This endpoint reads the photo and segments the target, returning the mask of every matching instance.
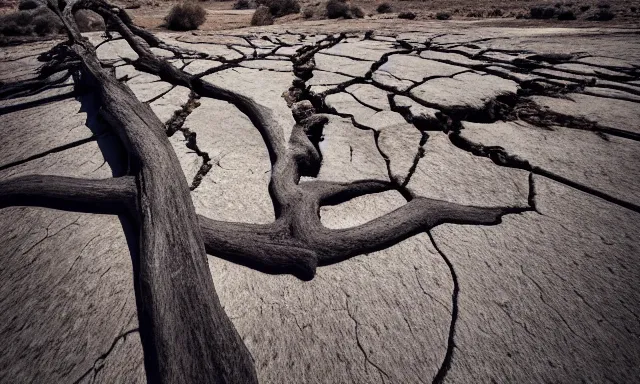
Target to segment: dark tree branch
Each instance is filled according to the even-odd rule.
[[[251,356],[218,300],[209,270],[200,227],[190,195],[190,191],[176,155],[166,136],[163,125],[148,105],[140,102],[128,87],[103,68],[97,57],[94,47],[79,32],[73,16],[73,10],[87,7],[101,14],[119,28],[122,35],[139,54],[142,59],[154,64],[159,63],[165,71],[171,66],[165,61],[159,62],[144,45],[144,41],[127,33],[128,29],[104,2],[71,0],[64,9],[64,15],[51,0],[49,6],[61,17],[69,35],[69,46],[82,63],[82,79],[92,84],[101,100],[101,112],[123,143],[131,160],[130,172],[136,178],[137,196],[136,220],[140,228],[137,288],[138,313],[148,382],[160,383],[255,383],[257,379]]]
[[[45,175],[30,175],[12,178],[0,181],[0,208],[5,208],[11,206],[36,206],[78,212],[110,214],[118,214],[127,213],[135,210],[136,191],[135,179],[131,177],[125,177],[97,180]]]
[[[203,216],[199,216],[205,247],[209,254],[268,274],[292,274],[303,280],[308,280],[314,277],[317,264],[317,256],[314,250],[310,249],[305,243],[287,234],[287,223],[277,221],[271,224],[263,225],[214,221]]]
[[[534,210],[532,208],[494,207],[474,207],[419,197],[412,200],[405,205],[389,213],[359,226],[343,229],[335,229],[317,228],[313,233],[313,241],[310,246],[326,248],[320,255],[319,265],[327,265],[336,263],[351,257],[384,249],[416,234],[427,231],[441,224],[447,223],[456,224],[491,225],[499,224],[503,215],[517,213]],[[326,241],[331,238],[331,242]]]

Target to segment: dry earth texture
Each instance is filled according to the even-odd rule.
[[[64,9],[49,4],[65,22],[68,39],[2,48],[0,56],[0,251],[0,298],[0,382],[138,383],[303,383],[634,382],[640,375],[640,41],[633,29],[523,29],[482,27],[451,23],[370,21],[339,24],[325,22],[211,33],[150,33],[135,26],[123,11],[100,0],[70,0]],[[80,35],[71,14],[80,8],[94,9],[118,31]]]

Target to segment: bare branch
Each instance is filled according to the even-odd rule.
[[[12,206],[36,206],[78,212],[110,214],[118,214],[128,212],[135,206],[136,194],[136,187],[134,178],[129,176],[125,177],[96,180],[46,175],[22,176],[0,181],[0,208]]]
[[[359,226],[345,229],[327,229],[323,227],[315,228],[313,239],[310,245],[314,247],[320,247],[324,250],[320,254],[319,265],[327,265],[339,262],[354,256],[375,251],[386,248],[416,234],[430,229],[438,225],[446,223],[460,224],[491,225],[500,224],[502,215],[532,211],[532,207],[480,207],[466,206],[454,203],[419,197],[412,200],[405,205],[387,214]]]
[[[288,234],[286,223],[279,221],[265,225],[225,222],[212,220],[203,216],[199,216],[200,223],[206,251],[211,255],[269,274],[291,274],[303,280],[308,280],[314,277],[318,259],[315,252],[304,243]]]
[[[310,192],[316,193],[318,197],[320,205],[335,205],[340,204],[354,198],[368,194],[374,193],[378,193],[395,189],[395,187],[391,182],[376,180],[362,180],[346,183],[319,181],[312,181],[300,184],[300,187]]]

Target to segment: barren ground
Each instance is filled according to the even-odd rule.
[[[168,45],[201,53],[177,57],[172,49],[151,49],[188,74],[201,74],[206,82],[240,93],[275,116],[282,145],[288,145],[295,123],[290,102],[308,99],[328,121],[314,141],[323,159],[319,171],[298,182],[377,180],[396,187],[318,208],[322,225],[328,229],[356,228],[378,218],[384,220],[420,197],[462,206],[510,208],[500,221],[480,226],[461,219],[413,233],[381,249],[318,268],[314,278],[306,282],[288,274],[266,274],[209,254],[209,266],[221,303],[252,355],[261,383],[590,382],[633,383],[640,375],[640,42],[637,28],[593,27],[577,28],[493,26],[487,23],[383,20],[294,22],[289,25],[219,31],[214,18],[196,33],[154,32]],[[0,382],[143,383],[145,376],[127,232],[132,230],[115,216],[77,213],[32,207],[8,207],[0,210],[0,339],[5,347],[0,357]],[[279,216],[269,189],[273,163],[263,135],[237,107],[224,101],[195,95],[191,90],[135,68],[136,55],[116,33],[110,41],[99,33],[89,33],[100,59],[168,128],[168,138],[180,162],[197,213],[218,221],[269,225]],[[127,173],[123,146],[99,116],[91,89],[76,89],[70,76],[51,89],[0,99],[0,181],[30,173],[102,179]],[[0,81],[7,83],[35,77],[40,64],[36,57],[54,46],[54,40],[0,49]],[[135,10],[135,21],[153,28],[164,10]],[[300,65],[301,47],[315,47],[312,60]],[[237,12],[237,26],[243,25],[251,13]],[[324,46],[328,34],[347,34]],[[229,3],[211,3],[211,8],[228,8]]]

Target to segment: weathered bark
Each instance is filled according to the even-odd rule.
[[[163,383],[256,383],[256,375],[250,355],[218,300],[209,270],[198,221],[190,196],[190,191],[175,154],[166,136],[163,125],[148,106],[138,101],[131,91],[102,68],[90,43],[79,34],[73,16],[73,1],[65,7],[63,19],[70,35],[71,48],[82,61],[82,72],[94,84],[101,101],[101,113],[122,140],[131,158],[131,173],[136,177],[137,193],[137,221],[139,225],[139,313],[148,381]]]
[[[135,209],[136,188],[134,177],[124,177],[100,180],[96,180],[44,175],[29,175],[0,181],[0,208],[12,206],[34,206],[91,213],[101,213],[108,214],[121,213],[125,214],[131,212]]]

